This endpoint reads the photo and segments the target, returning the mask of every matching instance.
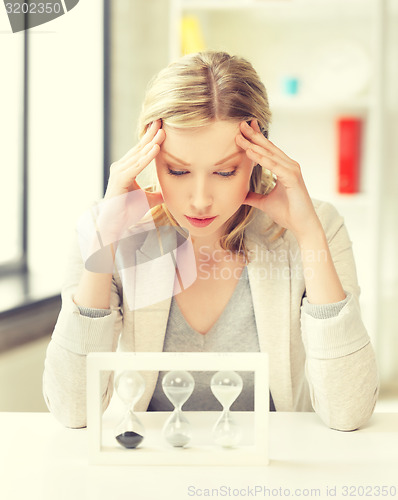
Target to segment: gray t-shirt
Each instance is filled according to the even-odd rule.
[[[247,268],[245,267],[230,299],[219,318],[207,334],[203,335],[192,328],[185,319],[176,301],[172,300],[165,338],[163,352],[260,352]],[[214,372],[207,372],[191,371],[195,381],[195,387],[191,396],[183,406],[184,411],[219,411],[223,408],[210,390],[210,381]],[[254,411],[254,379],[253,372],[238,372],[243,381],[243,390],[231,407],[232,410],[247,411]],[[162,379],[166,372],[160,371],[156,387],[147,411],[170,411],[174,408],[162,390]],[[269,409],[274,409],[272,403]]]

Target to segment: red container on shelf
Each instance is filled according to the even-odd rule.
[[[360,181],[360,161],[361,139],[362,119],[355,117],[343,117],[338,119],[337,124],[337,136],[338,180],[338,184],[337,188],[339,193],[358,193]]]

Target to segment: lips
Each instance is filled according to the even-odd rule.
[[[185,216],[189,223],[194,226],[197,227],[205,227],[215,220],[217,216],[211,217],[200,217],[200,218]]]

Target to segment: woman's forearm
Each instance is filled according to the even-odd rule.
[[[308,301],[313,304],[325,304],[338,302],[344,300],[346,296],[335,268],[330,252],[326,236],[321,225],[317,230],[313,231],[308,235],[299,239],[298,242],[300,247],[306,288],[306,293]]]
[[[110,304],[111,292],[112,274],[104,273],[95,273],[84,269],[83,273],[76,292],[73,298],[76,305],[89,308],[104,309],[110,309]]]

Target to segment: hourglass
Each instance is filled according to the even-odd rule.
[[[215,424],[213,428],[213,437],[216,444],[223,447],[234,447],[240,442],[241,436],[241,429],[232,416],[230,410],[231,405],[237,398],[241,392],[243,385],[242,379],[235,371],[219,371],[213,375],[210,385],[212,391],[214,395],[223,407],[223,411],[220,417]]]
[[[117,376],[115,383],[115,388],[118,395],[126,407],[126,411],[124,417],[115,429],[115,437],[119,444],[127,448],[137,448],[144,438],[145,430],[142,424],[138,418],[134,413],[134,406],[143,394],[145,387],[145,381],[138,371],[124,371]]]
[[[163,390],[166,395],[175,408],[173,412],[164,424],[162,432],[164,437],[168,443],[175,447],[183,447],[191,440],[191,427],[189,422],[182,412],[182,405],[186,402],[193,392],[195,383],[193,377],[189,372],[183,371],[171,371],[166,374],[162,381]]]

